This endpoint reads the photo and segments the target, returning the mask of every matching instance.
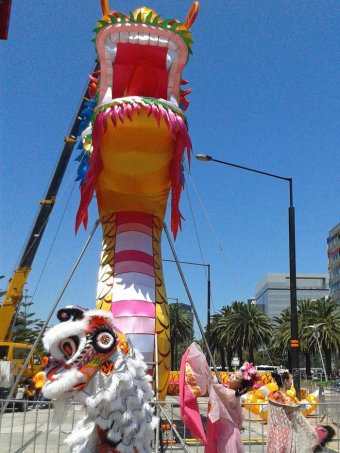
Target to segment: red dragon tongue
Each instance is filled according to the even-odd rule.
[[[113,98],[134,95],[146,97],[160,98],[167,99],[168,74],[166,67],[166,63],[167,49],[162,47],[153,47],[138,45],[119,43],[117,55],[114,64]]]
[[[139,63],[133,72],[132,76],[128,82],[125,92],[125,96],[132,96],[137,94],[135,93],[140,93],[146,97],[154,97],[154,94],[159,91],[158,86],[157,74],[156,74],[153,66],[148,63],[149,62],[144,61]]]

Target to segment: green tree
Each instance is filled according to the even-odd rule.
[[[288,366],[291,370],[291,354],[290,349],[291,327],[291,320],[290,309],[287,308],[281,312],[280,316],[273,318],[274,327],[274,331],[272,347],[274,353],[276,351],[280,351],[288,357]]]
[[[315,333],[319,335],[318,339],[325,357],[325,362],[326,372],[329,377],[332,371],[332,351],[339,352],[340,340],[340,309],[339,305],[331,299],[322,298],[311,302],[311,318],[313,321],[313,325],[318,326],[315,330]],[[314,348],[317,342],[314,334],[313,338],[314,340]]]
[[[211,339],[209,343],[212,347],[213,351],[218,350],[220,351],[222,368],[224,368],[226,360],[228,369],[231,370],[232,368],[231,362],[233,353],[235,349],[234,343],[230,337],[226,335],[225,328],[225,324],[227,319],[231,316],[232,312],[231,306],[224,306],[217,314],[213,315],[211,325]],[[226,358],[224,357],[226,352]]]
[[[41,330],[44,323],[41,319],[35,317],[36,313],[30,312],[30,307],[34,304],[28,301],[27,295],[26,297],[20,306],[20,310],[17,314],[14,325],[14,330],[12,340],[14,342],[33,344]],[[45,353],[41,341],[37,348],[39,353]]]
[[[171,370],[177,370],[179,366],[178,354],[179,350],[183,351],[184,347],[188,345],[188,343],[193,337],[193,331],[191,319],[189,313],[177,304],[169,304],[170,330],[171,358]]]
[[[272,337],[272,328],[270,320],[256,305],[247,303],[237,304],[234,310],[234,314],[232,318],[231,333],[234,332],[236,337],[241,344],[243,348],[248,349],[248,358],[250,362],[254,362],[254,349],[267,344]]]
[[[300,346],[301,352],[305,355],[306,365],[306,375],[311,376],[311,355],[318,351],[315,333],[319,335],[319,341],[325,357],[326,371],[328,375],[331,373],[332,360],[331,351],[339,351],[340,341],[340,308],[333,300],[323,298],[315,301],[305,300],[298,300],[298,317]],[[291,339],[291,322],[290,309],[288,308],[281,312],[280,316],[274,318],[274,333],[273,346],[278,350],[285,352],[288,356],[288,365],[291,370],[290,337]],[[309,326],[318,325],[317,331]]]
[[[310,300],[298,300],[297,303],[298,321],[300,345],[300,350],[305,356],[305,364],[307,377],[311,375],[311,354],[315,351],[313,340],[310,332],[305,327],[311,323],[311,304]],[[274,317],[274,331],[275,333],[273,343],[275,354],[281,352],[288,356],[288,368],[291,369],[291,349],[290,345],[291,333],[291,313],[290,308],[286,308],[281,313],[279,317]]]
[[[229,307],[223,307],[219,316],[216,322],[215,332],[219,337],[219,341],[228,346],[230,351],[236,351],[242,363],[243,360],[243,349],[248,350],[248,360],[254,362],[254,349],[265,344],[272,338],[272,327],[269,318],[255,305],[238,301],[234,301]]]
[[[315,345],[315,341],[313,336],[313,332],[307,326],[311,325],[313,322],[312,304],[310,300],[297,300],[298,318],[299,335],[300,343],[300,348],[301,352],[305,355],[305,363],[306,373],[307,377],[311,377],[311,357],[314,352],[316,352]]]

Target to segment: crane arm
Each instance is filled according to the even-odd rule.
[[[76,114],[72,123],[69,133],[64,139],[64,145],[59,159],[44,198],[40,203],[40,206],[32,228],[20,259],[18,268],[14,272],[5,293],[3,301],[0,307],[0,341],[4,341],[10,339],[10,327],[14,317],[23,297],[23,289],[30,273],[32,264],[56,200],[57,194],[76,142],[80,123],[82,122],[83,118],[81,114],[84,108],[84,104],[89,98],[89,91],[91,80],[89,80],[83,95]],[[96,63],[93,72],[99,68],[98,63]]]

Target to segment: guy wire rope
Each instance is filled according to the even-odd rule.
[[[213,234],[215,238],[216,243],[222,255],[223,259],[227,265],[227,269],[229,268],[231,263],[226,256],[223,247],[215,229],[211,220],[209,216],[206,208],[201,198],[197,188],[186,166],[185,169],[190,180],[193,188],[203,212],[207,220],[209,227]],[[233,271],[229,270],[231,277],[240,295],[241,299],[245,299],[244,295]],[[196,234],[197,239],[199,243],[200,252],[202,256],[201,246],[198,238],[198,234],[189,195],[188,187],[186,184],[186,190],[190,208],[195,228]],[[261,343],[266,355],[267,355],[271,364],[273,363],[272,357],[270,355],[267,347],[260,333],[258,333],[261,338]],[[213,303],[213,305],[215,312],[217,311]]]
[[[181,278],[189,300],[192,309],[201,334],[203,340],[207,349],[208,354],[212,365],[219,383],[221,383],[214,359],[213,357],[208,343],[201,323],[193,301],[190,291],[183,273],[181,265],[179,261],[172,241],[166,224],[164,224],[163,228],[167,237],[168,241],[170,247],[175,261]]]
[[[31,348],[21,369],[1,410],[1,416],[3,415],[10,401],[11,400],[23,374],[34,352],[46,329],[48,324],[54,313],[70,282],[75,272],[89,245],[100,222],[100,220],[97,220],[88,238],[67,279],[58,297],[53,305],[47,318],[42,327],[40,332]]]

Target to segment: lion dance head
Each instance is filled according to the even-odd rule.
[[[158,420],[153,414],[153,409],[148,402],[154,394],[150,383],[151,377],[145,373],[147,367],[140,352],[133,348],[128,338],[115,327],[112,315],[109,311],[93,310],[87,311],[77,306],[69,306],[58,311],[58,318],[61,322],[46,333],[43,340],[46,351],[50,354],[49,361],[45,371],[47,380],[42,392],[46,398],[57,400],[57,404],[66,406],[70,398],[85,406],[86,417],[78,423],[66,441],[71,447],[74,453],[106,452],[133,453],[150,452],[155,428]]]

